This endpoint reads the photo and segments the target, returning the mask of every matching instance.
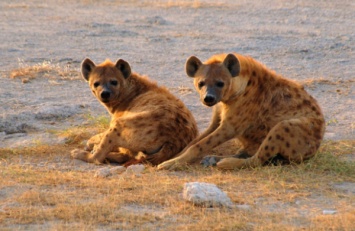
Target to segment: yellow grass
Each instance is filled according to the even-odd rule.
[[[20,149],[0,149],[0,222],[5,229],[36,229],[40,227],[50,230],[66,230],[70,229],[81,230],[107,229],[112,230],[157,230],[161,229],[168,230],[341,230],[352,230],[355,219],[354,194],[334,189],[331,184],[345,182],[355,182],[355,162],[345,162],[340,159],[341,155],[355,152],[355,141],[324,142],[317,157],[301,165],[267,166],[260,168],[226,172],[194,165],[177,172],[158,171],[153,167],[147,167],[142,175],[116,175],[106,178],[97,178],[93,177],[96,170],[103,167],[84,163],[75,166],[75,161],[69,158],[70,149],[80,146],[81,140],[65,145],[28,147]],[[197,207],[183,200],[181,195],[184,183],[193,181],[206,182],[215,184],[228,194],[236,205],[248,205],[250,209],[228,208],[209,208]],[[91,131],[76,128],[59,135],[77,136],[86,139]],[[214,151],[214,153],[233,153],[236,143],[230,142]],[[324,209],[334,209],[338,212],[333,215],[322,215]]]
[[[29,65],[24,63],[23,61],[19,60],[19,67],[16,69],[12,70],[9,74],[10,78],[21,78],[23,83],[26,83],[32,79],[36,78],[37,77],[58,78],[63,79],[76,79],[80,77],[79,72],[73,69],[70,64],[65,65],[67,66],[62,66],[58,64],[53,64],[52,62],[48,61],[44,61],[44,62],[33,65]]]

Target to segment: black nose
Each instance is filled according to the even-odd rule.
[[[103,91],[101,94],[101,98],[104,99],[108,99],[110,96],[110,92],[106,91]]]
[[[207,103],[211,103],[215,102],[215,97],[211,95],[206,95],[204,99],[204,102]]]

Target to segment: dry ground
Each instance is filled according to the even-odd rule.
[[[141,175],[114,175],[108,178],[94,178],[94,172],[102,167],[68,159],[69,150],[79,145],[74,141],[87,137],[91,131],[75,129],[62,135],[68,136],[68,144],[51,146],[44,145],[28,148],[0,149],[0,183],[0,221],[2,230],[175,230],[353,230],[355,218],[355,162],[346,160],[348,153],[354,153],[355,142],[324,142],[317,157],[301,165],[271,166],[256,169],[224,172],[209,168],[202,168],[196,165],[177,172],[159,171],[149,166]],[[193,181],[213,183],[225,191],[237,206],[236,208],[205,208],[197,207],[183,200],[181,195],[184,183]],[[220,153],[233,152],[235,144],[232,142],[214,151]]]
[[[355,81],[355,41],[355,5],[353,1],[342,0],[338,1],[209,1],[165,0],[147,1],[96,1],[86,0],[36,1],[5,0],[0,2],[0,54],[0,230],[260,230],[355,230],[355,216]],[[184,76],[183,67],[187,57],[193,54],[206,60],[211,54],[231,51],[251,55],[278,72],[303,83],[309,92],[317,98],[324,111],[327,122],[326,138],[316,158],[300,165],[272,166],[248,170],[224,172],[195,165],[176,172],[160,171],[148,166],[143,174],[136,176],[115,175],[104,179],[93,177],[96,170],[102,167],[70,159],[69,150],[81,146],[87,138],[107,127],[109,118],[101,105],[95,100],[86,84],[79,76],[79,63],[87,56],[98,62],[108,59],[124,58],[133,65],[133,69],[165,85],[185,102],[195,116],[201,130],[206,127],[210,118],[210,110],[201,106],[192,87],[191,79]],[[214,183],[229,195],[237,208],[202,208],[183,201],[181,196],[183,184],[192,181]],[[211,152],[218,154],[232,154],[238,144],[231,142]]]

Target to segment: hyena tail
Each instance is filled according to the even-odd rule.
[[[145,160],[155,166],[163,162],[172,158],[181,151],[177,146],[178,145],[170,143],[166,142],[168,143],[164,143],[162,147],[158,152],[147,156]]]

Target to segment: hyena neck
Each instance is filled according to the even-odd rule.
[[[122,93],[118,99],[113,102],[109,104],[105,104],[105,105],[110,113],[113,114],[118,112],[122,112],[127,110],[133,100],[140,95],[148,91],[154,84],[150,83],[149,81],[141,77],[137,74],[136,73],[132,73],[132,75],[125,81],[127,81],[123,90],[121,91]]]
[[[224,102],[224,103],[229,104],[237,101],[241,103],[245,101],[253,100],[254,103],[259,102],[261,105],[266,100],[272,96],[273,92],[277,89],[278,92],[283,91],[282,87],[287,80],[282,77],[272,70],[267,68],[266,66],[250,57],[240,56],[239,54],[238,58],[240,61],[241,66],[241,70],[240,75],[232,80],[231,89]]]

